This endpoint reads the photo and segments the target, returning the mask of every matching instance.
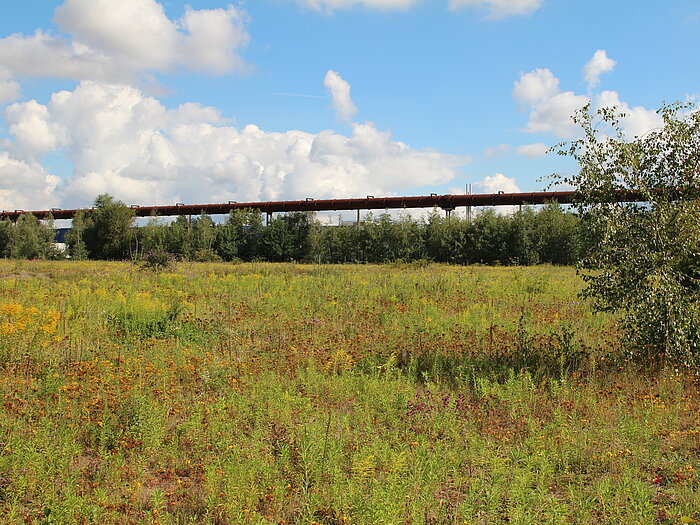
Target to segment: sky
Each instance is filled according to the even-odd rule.
[[[27,0],[0,3],[0,210],[89,207],[100,193],[109,193],[128,204],[153,205],[348,197],[464,193],[467,183],[477,192],[542,191],[551,172],[570,173],[577,169],[572,159],[546,153],[550,147],[579,135],[569,116],[588,102],[594,108],[616,106],[627,114],[622,123],[627,137],[639,136],[662,125],[656,110],[664,103],[695,101],[700,92],[700,4],[695,0],[400,0],[251,0],[229,3],[216,0]]]

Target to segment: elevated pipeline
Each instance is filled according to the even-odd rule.
[[[575,191],[554,191],[550,192],[477,194],[465,195],[437,195],[402,197],[376,197],[368,196],[364,198],[281,201],[253,202],[231,202],[218,204],[180,204],[161,206],[131,206],[136,217],[162,216],[197,215],[204,213],[211,215],[226,214],[237,209],[253,209],[264,213],[287,212],[361,210],[427,208],[438,207],[448,211],[460,207],[518,205],[534,205],[555,202],[562,204],[576,203]],[[54,208],[49,210],[28,211],[20,210],[0,212],[0,220],[7,219],[15,221],[23,214],[32,214],[41,220],[51,216],[55,219],[71,219],[80,209],[65,210]],[[632,202],[644,200],[637,192],[619,192],[618,201]],[[81,210],[89,213],[91,208]]]

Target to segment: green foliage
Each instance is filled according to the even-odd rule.
[[[13,236],[13,223],[8,219],[4,219],[0,221],[0,257],[9,257],[9,250]]]
[[[376,220],[371,217],[363,224],[360,239],[360,245],[367,262],[404,261],[416,260],[424,257],[422,249],[422,237],[421,224],[413,219],[408,215],[403,215],[394,221],[388,213],[383,213]]]
[[[171,268],[175,261],[175,258],[169,253],[161,249],[156,249],[149,252],[143,256],[141,263],[142,268],[149,270],[160,271]]]
[[[540,260],[549,262],[556,265],[574,265],[578,261],[583,250],[581,235],[580,217],[566,212],[556,203],[547,204],[536,214],[534,227],[540,234],[538,238],[536,250]]]
[[[165,247],[168,252],[179,255],[186,260],[193,252],[193,247],[191,231],[191,224],[187,217],[183,216],[178,216],[175,221],[166,226],[161,225],[165,230]]]
[[[698,365],[700,354],[700,298],[698,264],[700,257],[700,200],[700,112],[693,106],[672,105],[662,107],[659,112],[663,118],[664,127],[627,141],[619,124],[620,117],[614,109],[604,108],[591,115],[588,105],[573,118],[583,129],[584,137],[561,146],[558,153],[575,157],[581,170],[571,177],[557,177],[576,188],[581,201],[579,208],[588,229],[589,251],[580,264],[587,286],[585,295],[592,298],[599,310],[622,311],[625,330],[636,356],[640,358],[659,353],[675,364]],[[631,190],[642,196],[646,203],[618,203],[617,193]]]
[[[122,202],[107,194],[102,194],[95,199],[94,208],[89,214],[85,222],[85,226],[82,238],[90,258],[111,260],[124,259],[130,255],[131,248],[130,243],[132,237],[131,230],[135,213]]]
[[[135,239],[134,243],[137,247],[136,251],[138,256],[142,258],[147,254],[154,252],[165,252],[165,239],[167,228],[162,225],[158,217],[152,215],[144,226],[134,229],[133,234]]]
[[[216,240],[216,251],[224,260],[229,261],[237,259],[251,260],[259,256],[258,248],[263,229],[262,218],[260,212],[253,210],[236,210],[231,211],[225,223],[217,229]]]
[[[467,242],[468,236],[467,227],[467,223],[455,217],[445,217],[436,208],[428,217],[425,227],[424,235],[425,249],[431,258],[436,261],[454,264],[460,264],[464,262],[467,248]]]
[[[33,259],[37,258],[48,259],[59,258],[60,254],[53,245],[54,234],[52,217],[45,221],[41,221],[31,214],[22,214],[14,224],[8,220],[0,222],[0,255],[17,259]]]
[[[203,212],[202,214],[192,221],[190,230],[192,255],[198,252],[205,253],[213,253],[213,249],[216,237],[215,224],[210,216]]]
[[[316,236],[319,226],[314,220],[313,214],[302,212],[294,212],[286,214],[275,216],[261,232],[260,247],[261,252],[266,260],[274,262],[286,262],[290,261],[303,262],[312,261],[316,254]]]
[[[573,264],[582,252],[579,217],[552,204],[538,210],[526,207],[512,214],[500,214],[491,209],[484,209],[472,220],[452,215],[446,217],[437,209],[424,220],[413,219],[409,214],[369,216],[359,224],[322,226],[311,213],[291,213],[277,215],[265,226],[258,210],[235,210],[220,224],[204,213],[196,217],[180,216],[170,223],[152,216],[144,226],[132,228],[134,211],[107,195],[100,195],[93,210],[77,212],[66,238],[71,259],[142,259],[149,251],[166,251],[181,260],[198,261],[244,261],[354,263],[406,262],[426,260],[456,264],[475,264],[531,265],[542,262],[562,265]],[[0,253],[9,256],[10,245],[16,229],[8,220],[0,224]],[[691,276],[691,261],[686,261]]]
[[[74,216],[71,222],[71,227],[66,236],[66,242],[68,246],[68,255],[75,260],[84,260],[88,258],[88,252],[84,237],[85,237],[85,230],[87,225],[86,220],[86,215],[84,211],[80,210]]]

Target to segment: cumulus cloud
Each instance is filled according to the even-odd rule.
[[[349,137],[328,130],[315,134],[299,131],[267,132],[252,124],[241,129],[225,124],[215,109],[189,103],[170,110],[132,86],[87,82],[80,84],[75,90],[55,93],[46,106],[34,101],[14,104],[6,110],[11,138],[3,156],[28,170],[47,152],[61,149],[74,166],[74,174],[58,188],[45,184],[44,190],[58,199],[61,206],[82,206],[90,203],[98,193],[109,192],[131,204],[187,202],[246,201],[396,194],[426,185],[447,183],[455,177],[458,168],[469,161],[467,157],[414,149],[369,123],[352,123]],[[14,202],[11,195],[5,200]]]
[[[496,193],[500,192],[509,193],[518,193],[521,191],[514,178],[507,177],[502,173],[497,173],[493,175],[484,177],[482,180],[473,184],[473,189],[474,193]],[[493,208],[497,214],[506,215],[513,213],[518,209],[518,206],[495,206]]]
[[[575,137],[581,130],[571,119],[575,112],[590,102],[594,110],[605,107],[615,107],[626,116],[620,120],[623,131],[629,138],[641,135],[664,124],[662,119],[655,111],[639,106],[631,107],[625,102],[620,100],[619,94],[615,91],[604,91],[592,97],[568,91],[562,91],[559,87],[559,81],[549,69],[544,68],[521,74],[520,78],[514,83],[513,98],[519,104],[520,108],[529,110],[529,119],[523,131],[531,133],[548,133],[560,138],[569,139]],[[584,68],[584,74],[589,87],[594,87],[603,72],[612,70],[616,62],[609,59],[605,51],[599,50]],[[534,144],[516,148],[516,153],[531,157],[540,156],[545,148],[544,144]]]
[[[448,7],[454,11],[468,7],[475,7],[488,9],[488,18],[493,19],[499,19],[517,15],[525,15],[533,13],[541,7],[542,0],[449,0]]]
[[[613,70],[617,63],[616,61],[609,58],[605,50],[597,50],[589,62],[584,67],[583,71],[584,77],[589,89],[592,89],[598,86],[602,74]]]
[[[581,108],[591,100],[585,95],[577,95],[571,91],[567,91],[559,93],[552,97],[541,101],[535,104],[532,108],[530,115],[529,121],[526,127],[526,131],[532,133],[548,133],[561,138],[571,138],[577,135],[579,131],[579,126],[572,121],[571,117],[577,110]]]
[[[514,178],[510,178],[501,173],[497,173],[491,176],[487,176],[480,181],[474,183],[475,193],[497,193],[500,191],[507,193],[518,193],[520,190]]]
[[[323,12],[331,12],[338,9],[348,9],[357,6],[386,10],[399,9],[408,9],[416,4],[421,0],[297,0],[298,4]]]
[[[576,110],[584,106],[590,99],[585,95],[577,95],[571,91],[561,91],[559,87],[559,81],[549,69],[538,69],[524,74],[514,83],[513,96],[522,108],[528,107],[530,111],[529,120],[524,131],[532,133],[550,133],[561,138],[572,138],[578,133],[578,126],[572,122],[571,117]]]
[[[357,109],[352,100],[350,94],[351,89],[349,83],[342,78],[336,71],[329,70],[325,76],[324,83],[330,94],[332,99],[332,104],[336,112],[337,118],[342,121],[348,121],[356,114]]]
[[[641,136],[652,130],[660,128],[664,125],[662,117],[655,111],[639,106],[630,107],[626,102],[620,100],[619,94],[614,91],[603,91],[596,97],[595,102],[596,108],[611,107],[616,107],[618,111],[626,115],[621,119],[620,123],[625,134],[629,138]]]
[[[4,68],[0,68],[0,105],[2,105],[15,100],[20,97],[21,92],[21,88],[19,84],[11,79],[8,71]]]
[[[0,39],[0,65],[16,76],[55,77],[82,80],[87,79],[112,82],[130,82],[140,73],[152,71],[168,72],[183,70],[221,74],[241,70],[245,65],[238,52],[248,43],[244,13],[232,6],[225,9],[199,10],[188,9],[180,20],[169,20],[160,4],[154,0],[66,0],[55,12],[55,20],[60,29],[72,37],[55,36],[38,30],[32,35],[16,34]]]
[[[513,96],[522,106],[531,105],[554,96],[559,93],[559,81],[548,68],[538,69],[524,74],[514,83]]]
[[[516,148],[516,153],[520,155],[524,156],[528,158],[537,158],[546,156],[549,150],[549,148],[546,144],[542,143],[532,143],[534,144],[523,145]]]
[[[59,177],[48,173],[37,163],[28,163],[12,158],[8,152],[0,151],[0,209],[5,210],[26,209],[44,209],[52,207],[58,203],[59,199],[54,191],[60,182]]]
[[[7,108],[5,114],[10,134],[14,136],[14,140],[8,145],[14,157],[27,162],[38,162],[45,153],[61,148],[63,144],[63,138],[65,134],[49,117],[49,112],[47,107],[33,100],[28,102],[13,104]]]

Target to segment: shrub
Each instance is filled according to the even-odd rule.
[[[146,254],[142,259],[141,266],[144,269],[156,271],[161,271],[169,268],[174,264],[175,260],[173,255],[164,250],[155,250]]]

